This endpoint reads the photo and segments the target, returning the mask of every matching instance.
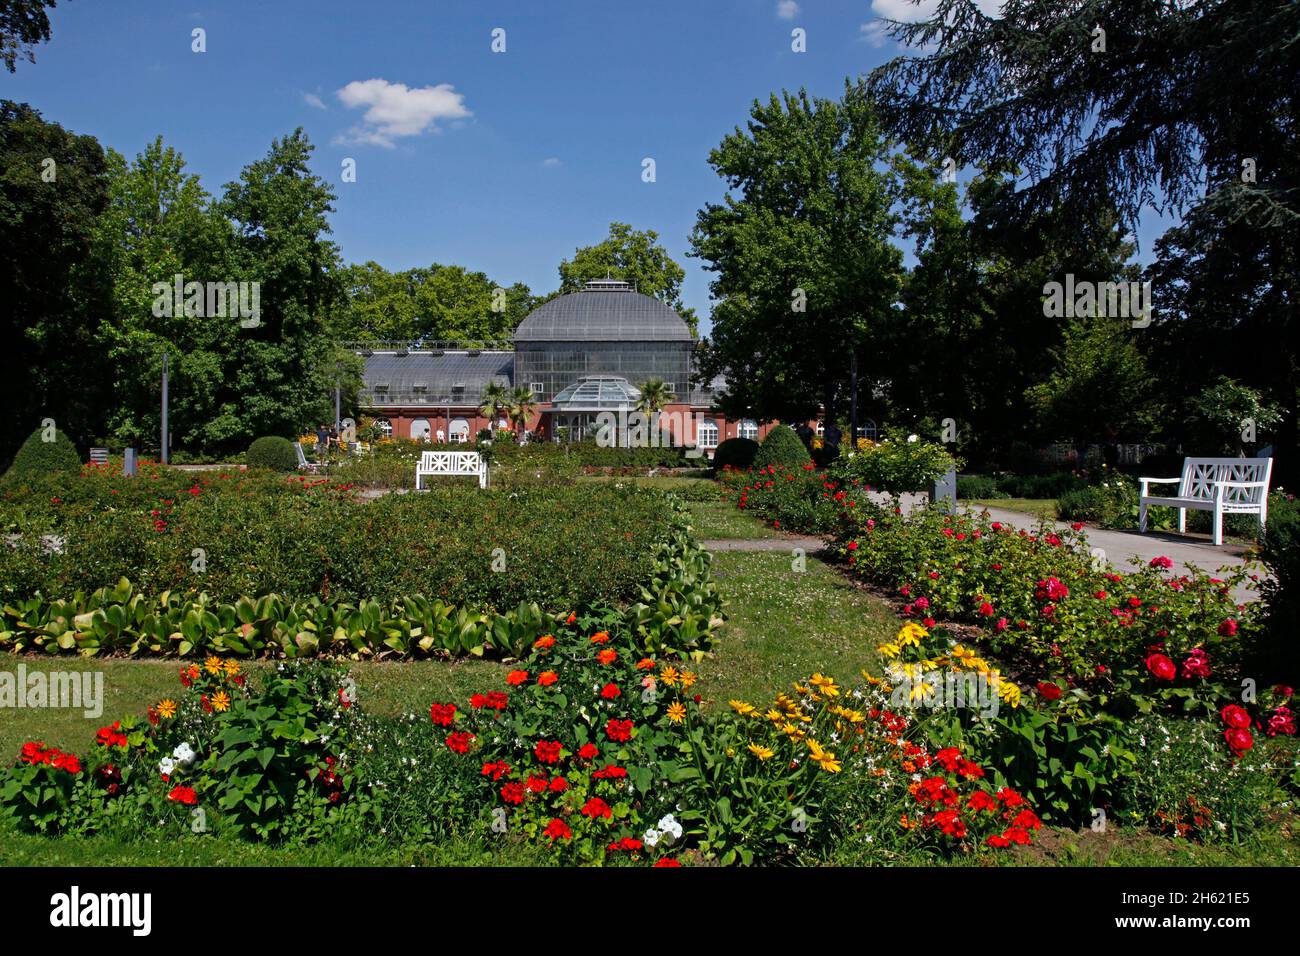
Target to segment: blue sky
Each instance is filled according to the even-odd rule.
[[[655,0],[645,3],[624,0],[313,2],[231,0],[219,3],[65,0],[51,13],[52,41],[36,49],[37,60],[0,79],[0,96],[31,103],[46,117],[132,157],[158,133],[181,153],[213,194],[267,150],[271,140],[302,125],[316,145],[314,169],[338,191],[333,233],[347,261],[375,260],[394,270],[440,261],[482,270],[500,282],[526,281],[538,293],[555,289],[560,259],[604,237],[611,219],[654,230],[687,272],[683,298],[704,319],[708,314],[708,274],[685,251],[697,208],[722,196],[723,182],[707,167],[707,152],[746,117],[752,100],[785,88],[838,97],[845,78],[865,72],[901,51],[879,35],[876,14],[906,10],[903,0]],[[791,30],[806,30],[807,53],[791,51]],[[357,182],[341,182],[343,159],[356,159]],[[657,182],[642,182],[642,159],[655,159]],[[192,30],[205,30],[207,52],[192,53]],[[505,30],[505,53],[492,52],[492,30]]]

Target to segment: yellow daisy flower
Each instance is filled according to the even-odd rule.
[[[683,690],[689,689],[697,680],[697,675],[693,672],[684,669],[680,674],[681,685]]]
[[[667,715],[673,723],[681,723],[684,719],[686,715],[686,708],[678,701],[674,701],[667,709]]]
[[[768,748],[751,743],[747,746],[750,752],[761,761],[766,761],[774,756],[774,751]]]
[[[729,706],[737,713],[742,716],[747,716],[755,712],[756,708],[752,705],[743,701],[733,699],[729,701]]]
[[[224,667],[226,675],[232,677],[238,675],[240,671],[240,665],[237,660],[233,659],[226,659],[224,663]]]
[[[224,672],[224,662],[218,656],[210,656],[205,660],[204,668],[211,674],[219,676]]]
[[[219,712],[224,712],[230,707],[230,697],[223,691],[218,691],[211,699],[212,708]]]
[[[679,674],[672,666],[667,666],[661,671],[660,678],[664,684],[670,687],[675,687],[679,679]]]
[[[168,698],[159,702],[156,709],[158,714],[162,717],[169,719],[175,716],[177,712],[177,706],[174,700]]]

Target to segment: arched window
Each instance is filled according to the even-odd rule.
[[[431,436],[431,428],[430,423],[427,419],[419,418],[411,422],[410,435],[411,439],[426,442],[430,440]]]
[[[393,428],[391,422],[386,418],[377,418],[374,423],[383,438],[391,438],[393,433]]]
[[[700,448],[709,449],[717,448],[719,436],[719,430],[715,421],[711,419],[705,419],[701,421],[697,430],[697,443]]]
[[[457,418],[452,420],[450,427],[450,434],[449,438],[452,443],[468,443],[470,435],[470,430],[468,421],[463,418]]]
[[[739,424],[739,437],[757,441],[759,431],[758,425],[753,420],[745,419]]]

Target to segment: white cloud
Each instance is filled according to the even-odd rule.
[[[542,161],[541,165],[545,168],[553,168],[558,167],[562,164],[560,159],[556,157],[548,157]]]
[[[796,0],[779,0],[776,10],[776,14],[780,19],[791,20],[800,13],[800,8]]]
[[[919,3],[915,3],[910,0],[871,0],[871,11],[877,18],[860,25],[860,38],[875,47],[882,47],[889,39],[887,33],[888,25],[885,20],[912,22],[930,19],[934,14],[938,6],[938,0],[923,0]],[[998,18],[1002,4],[1006,0],[976,0],[976,6],[987,16]]]
[[[305,103],[315,108],[323,110],[327,109],[326,105],[319,96],[313,93],[303,93],[302,97]]]
[[[366,108],[361,123],[342,134],[340,138],[344,142],[367,143],[393,148],[395,139],[419,135],[432,128],[436,131],[438,122],[462,119],[473,115],[464,105],[464,95],[456,92],[451,84],[441,84],[432,87],[410,88],[403,84],[376,78],[364,81],[352,81],[337,92],[338,99],[348,108]]]

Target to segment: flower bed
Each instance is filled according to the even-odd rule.
[[[884,853],[994,854],[1032,841],[1041,824],[1025,798],[998,785],[958,747],[929,747],[922,727],[889,708],[871,685],[848,689],[817,673],[763,707],[736,700],[720,712],[703,709],[694,672],[678,661],[640,654],[631,633],[615,615],[569,615],[553,623],[497,688],[457,701],[434,701],[422,721],[371,717],[339,666],[294,663],[247,678],[236,662],[218,657],[181,665],[175,694],[152,704],[140,719],[124,718],[100,729],[86,755],[68,754],[31,740],[0,778],[0,811],[19,828],[53,835],[163,827],[187,841],[229,831],[257,841],[316,840],[365,833],[397,841],[468,833],[485,845],[531,845],[556,862],[670,866],[709,861],[727,864],[810,862],[824,858],[849,834],[868,834]]]

